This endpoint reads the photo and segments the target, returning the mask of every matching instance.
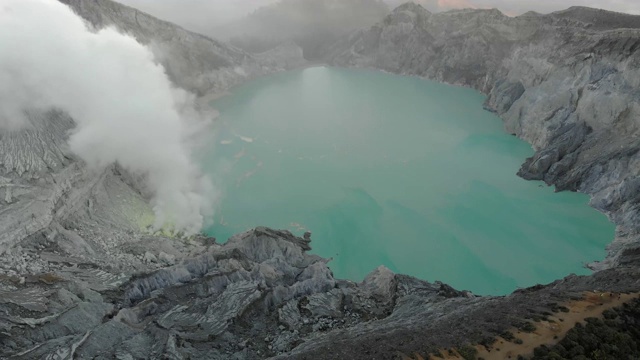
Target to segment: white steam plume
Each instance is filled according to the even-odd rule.
[[[170,224],[175,230],[191,233],[201,230],[205,218],[211,211],[212,187],[208,178],[202,176],[192,161],[187,141],[190,126],[203,121],[193,107],[193,96],[185,91],[173,88],[162,66],[156,63],[150,50],[132,38],[110,28],[94,32],[71,9],[55,0],[0,0],[0,131],[14,130],[26,125],[25,109],[36,108],[42,109],[59,108],[69,113],[77,124],[69,140],[71,150],[93,167],[103,167],[115,162],[135,173],[144,174],[153,197],[157,228]]]

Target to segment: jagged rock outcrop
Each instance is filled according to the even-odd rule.
[[[513,18],[494,10],[459,10],[433,14],[416,4],[408,3],[399,7],[383,21],[370,29],[357,32],[335,45],[327,58],[330,63],[342,66],[368,67],[472,87],[487,94],[486,108],[495,112],[504,119],[506,131],[518,136],[532,144],[537,153],[525,162],[518,174],[528,179],[543,180],[559,189],[585,192],[592,196],[591,205],[607,214],[617,225],[616,239],[609,248],[609,256],[604,262],[593,266],[599,268],[638,263],[640,244],[640,198],[636,196],[640,154],[640,91],[640,17],[587,8],[577,7],[547,15],[529,13]]]
[[[518,291],[507,297],[477,297],[440,283],[433,284],[407,276],[395,274],[383,267],[376,269],[360,283],[335,279],[327,265],[327,260],[308,253],[310,240],[297,237],[286,231],[258,228],[232,237],[224,246],[202,238],[190,244],[196,251],[175,265],[135,274],[130,271],[118,274],[104,264],[77,261],[68,255],[55,255],[62,266],[53,273],[17,280],[0,290],[0,356],[18,359],[92,358],[141,359],[258,359],[262,358],[323,359],[390,359],[402,354],[427,353],[436,349],[483,341],[525,323],[527,318],[557,310],[557,304],[592,290],[621,292],[637,289],[640,284],[640,271],[635,268],[603,271],[592,277],[572,276],[547,286]],[[132,242],[129,252],[156,251],[168,244],[153,238],[150,243]]]

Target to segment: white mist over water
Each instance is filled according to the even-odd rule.
[[[194,95],[173,87],[162,66],[156,63],[152,52],[133,38],[122,34],[111,28],[95,31],[65,5],[53,0],[0,0],[0,131],[15,131],[30,125],[24,110],[59,108],[70,114],[78,124],[68,139],[71,150],[94,168],[102,168],[116,162],[131,172],[143,175],[153,196],[152,202],[156,216],[156,228],[169,226],[175,230],[190,234],[199,231],[204,226],[204,219],[212,217],[213,188],[208,177],[202,175],[192,160],[189,137],[205,121],[204,116],[194,108]]]

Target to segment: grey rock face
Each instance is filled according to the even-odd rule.
[[[221,92],[249,78],[297,66],[303,63],[302,50],[294,45],[288,44],[269,53],[255,57],[229,45],[217,41],[205,36],[187,31],[174,24],[160,20],[138,10],[110,0],[58,0],[68,5],[77,13],[98,29],[113,25],[119,30],[134,37],[141,43],[150,46],[155,55],[165,68],[171,80],[178,86],[201,96],[211,92]]]
[[[144,268],[159,265],[149,256],[135,252],[130,238],[133,233],[139,240],[144,237],[138,233],[147,224],[150,211],[145,192],[138,180],[116,165],[99,174],[89,170],[69,150],[67,144],[68,133],[75,125],[74,120],[59,110],[43,111],[32,110],[28,114],[30,121],[28,129],[0,134],[0,253],[8,256],[4,261],[5,269],[9,275],[15,275],[16,271],[33,273],[50,271],[53,262],[42,258],[39,253],[45,249],[57,256],[59,250],[73,254],[79,263],[85,256],[103,263]],[[250,56],[241,51],[203,36],[189,32],[177,26],[154,18],[137,10],[109,0],[62,0],[97,30],[107,26],[113,26],[150,46],[158,59],[162,62],[171,78],[177,85],[201,95],[223,91],[233,85],[252,77],[303,65],[301,50],[292,43],[256,57]],[[153,254],[163,264],[173,264],[179,256],[173,246]],[[15,246],[26,240],[32,250],[34,259],[26,259],[23,248]],[[123,245],[132,252],[125,255],[118,249]],[[103,255],[112,253],[117,254],[118,259]]]
[[[171,355],[178,358],[229,358],[256,359],[287,351],[311,336],[358,323],[366,319],[386,317],[369,310],[388,303],[396,294],[395,275],[386,269],[378,269],[362,283],[338,287],[323,258],[307,254],[309,240],[298,238],[287,232],[259,228],[236,236],[224,245],[213,246],[196,257],[183,260],[180,264],[130,279],[114,287],[105,286],[93,296],[87,296],[90,285],[76,278],[59,280],[52,284],[37,286],[19,285],[11,296],[3,295],[4,304],[12,303],[11,307],[0,305],[6,317],[0,317],[0,323],[13,340],[0,348],[0,354],[29,359],[74,352],[81,358],[105,357],[145,358]],[[433,297],[438,289],[420,281]],[[31,311],[33,318],[24,317],[24,311]],[[20,301],[20,297],[34,299],[28,302]],[[345,302],[345,298],[361,300]]]
[[[6,271],[14,276],[15,269],[32,273],[50,270],[52,262],[36,254],[48,248],[57,256],[58,250],[93,259],[104,258],[100,262],[138,267],[158,266],[153,257],[159,257],[160,264],[173,264],[179,255],[173,247],[148,256],[133,251],[134,242],[129,241],[132,234],[141,239],[139,232],[144,226],[150,213],[145,193],[138,180],[116,165],[99,174],[88,170],[68,149],[67,142],[68,133],[76,125],[72,119],[59,110],[43,111],[32,110],[28,115],[30,122],[28,129],[0,134],[0,252],[8,255],[4,262]],[[137,10],[109,0],[62,0],[97,30],[107,26],[113,26],[150,46],[176,84],[198,94],[208,94],[226,90],[230,86],[255,76],[303,65],[301,50],[292,43],[254,58],[241,51],[203,36],[189,32],[175,25],[154,18]],[[11,249],[26,239],[34,248],[34,259],[25,260],[22,248]],[[123,256],[118,247],[124,244],[131,253]],[[114,252],[120,259],[103,255]],[[143,264],[136,261],[142,256]]]
[[[640,144],[640,91],[640,17],[578,7],[547,15],[530,13],[514,18],[508,17],[495,10],[461,10],[432,14],[418,5],[408,3],[397,8],[384,21],[368,30],[357,32],[335,45],[327,58],[330,63],[342,66],[368,67],[472,87],[488,95],[485,108],[497,113],[505,121],[505,130],[531,143],[537,153],[523,165],[519,174],[527,179],[542,180],[558,189],[585,192],[592,196],[591,205],[606,213],[618,226],[615,240],[609,248],[609,256],[604,262],[592,266],[603,268],[634,262],[640,243],[640,220],[637,209],[640,205],[634,191],[638,174],[638,152]]]
[[[217,246],[214,240],[206,238],[178,239],[148,233],[145,228],[152,213],[147,196],[136,178],[115,164],[100,172],[89,169],[68,150],[67,139],[76,122],[61,111],[32,111],[27,114],[30,122],[25,130],[0,133],[0,275],[1,357],[10,354],[25,358],[85,358],[85,353],[101,354],[104,348],[123,342],[130,344],[132,355],[147,359],[147,349],[139,349],[154,337],[136,336],[137,330],[123,324],[131,320],[108,322],[119,303],[131,303],[150,294],[145,291],[157,290],[190,277],[190,268],[147,279],[149,285],[141,289],[125,287],[134,276],[177,264]],[[138,11],[108,0],[90,1],[70,0],[65,2],[97,29],[107,26],[114,26],[150,46],[176,84],[199,94],[214,93],[252,77],[301,65],[301,51],[291,44],[255,59],[233,48],[151,17]],[[222,294],[232,301],[248,301],[261,294],[246,284],[236,284],[235,291]],[[238,261],[231,259],[220,263],[219,271],[233,271],[243,267]],[[209,317],[230,317],[220,313],[224,307],[212,307]],[[202,321],[201,327],[218,328],[221,324]],[[161,339],[169,347],[176,336]],[[29,345],[20,342],[16,337],[30,338]],[[115,353],[116,358],[130,355]],[[190,266],[202,266],[196,262]]]
[[[150,209],[136,179],[116,164],[95,175],[67,151],[66,136],[74,121],[60,112],[30,112],[31,128],[20,132],[0,134],[0,278],[0,358],[39,359],[387,359],[483,341],[588,291],[638,291],[640,287],[639,252],[637,242],[639,164],[636,131],[638,57],[635,30],[615,28],[619,22],[630,24],[630,19],[579,8],[547,16],[529,15],[513,19],[494,11],[459,11],[435,15],[409,3],[369,31],[357,33],[335,46],[331,59],[336,64],[372,67],[472,86],[489,94],[486,106],[504,117],[507,130],[531,142],[539,151],[521,169],[521,175],[557,184],[558,188],[589,192],[595,207],[610,214],[619,229],[604,269],[588,277],[570,276],[549,285],[523,289],[505,297],[478,297],[438,282],[430,283],[378,267],[361,283],[335,279],[325,259],[310,254],[310,233],[300,238],[288,232],[259,228],[235,236],[222,246],[211,238],[174,239],[143,231]],[[290,44],[272,52],[252,56],[108,0],[63,0],[96,27],[114,25],[152,47],[178,85],[201,94],[219,91],[249,77],[300,65],[300,49]]]
[[[324,259],[308,254],[309,240],[297,237],[286,231],[257,228],[234,237],[224,245],[214,245],[175,265],[133,276],[119,283],[114,283],[107,277],[92,280],[103,283],[100,289],[82,278],[68,276],[71,265],[66,265],[46,282],[14,284],[11,294],[0,294],[0,326],[3,330],[0,340],[0,356],[21,359],[46,359],[59,357],[143,359],[156,358],[257,359],[273,357],[327,359],[344,358],[389,359],[400,351],[407,354],[457,344],[461,341],[478,341],[506,330],[526,316],[546,311],[554,304],[593,288],[626,291],[638,286],[640,274],[637,270],[615,270],[599,272],[597,277],[570,277],[550,285],[517,292],[508,297],[478,297],[455,290],[441,283],[432,284],[411,277],[395,274],[383,267],[376,269],[360,284],[334,279]]]

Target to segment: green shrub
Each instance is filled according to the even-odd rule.
[[[529,322],[525,322],[518,328],[522,331],[529,333],[533,332],[536,330],[536,326],[533,324]]]
[[[604,320],[597,318],[591,318],[585,319],[585,325],[579,323],[567,333],[564,339],[554,346],[550,347],[540,347],[534,350],[533,360],[609,360],[640,359],[640,309],[640,300],[635,300],[624,306],[603,312]]]
[[[515,337],[513,333],[509,331],[505,331],[505,332],[501,334],[501,337],[508,341],[512,341],[516,338]]]
[[[457,350],[460,355],[466,360],[477,360],[477,349],[468,345]]]

